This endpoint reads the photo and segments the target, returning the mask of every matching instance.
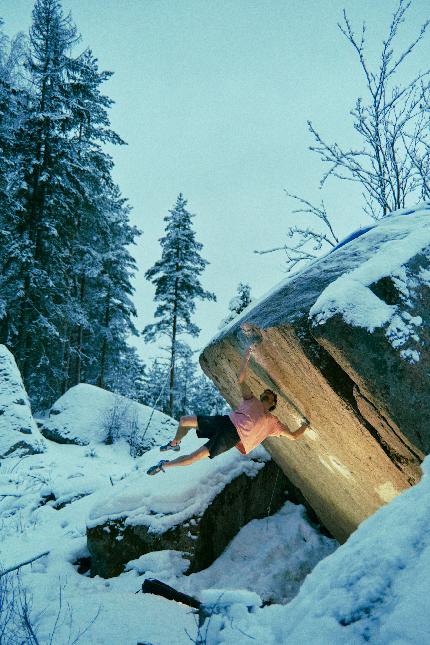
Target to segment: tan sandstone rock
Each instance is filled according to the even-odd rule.
[[[202,367],[231,405],[236,406],[241,398],[236,376],[248,340],[240,326],[246,322],[249,338],[260,340],[251,358],[249,384],[256,395],[269,386],[278,393],[277,417],[294,431],[305,415],[311,422],[311,427],[300,441],[277,438],[266,440],[265,446],[289,478],[301,491],[322,522],[338,540],[345,541],[359,523],[421,477],[420,462],[430,446],[430,367],[429,362],[430,208],[425,206],[408,214],[394,214],[363,235],[342,246],[281,283],[266,296],[246,310],[211,342],[200,357]]]

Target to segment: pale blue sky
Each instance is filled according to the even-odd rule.
[[[142,275],[160,256],[159,238],[163,233],[163,219],[181,191],[187,199],[199,240],[205,245],[202,254],[211,263],[201,278],[205,288],[216,292],[219,302],[199,304],[195,321],[203,330],[194,347],[202,347],[215,333],[240,280],[250,282],[254,297],[259,297],[284,277],[282,254],[259,256],[252,251],[282,244],[287,227],[294,222],[293,203],[283,193],[284,188],[318,202],[323,197],[341,236],[367,221],[361,213],[361,200],[353,184],[333,181],[323,195],[317,189],[323,167],[316,156],[307,149],[311,142],[306,123],[309,118],[325,137],[343,143],[352,142],[354,135],[348,115],[356,97],[364,91],[357,60],[337,27],[344,6],[357,29],[364,18],[368,25],[368,39],[373,55],[378,50],[396,3],[386,0],[62,0],[63,9],[70,10],[82,36],[81,49],[90,46],[103,68],[116,73],[105,85],[105,92],[116,101],[111,113],[112,126],[129,144],[112,152],[116,165],[113,175],[133,207],[132,219],[144,232],[134,250],[141,271],[137,278],[135,299],[139,313],[138,329],[153,320],[153,290]],[[0,0],[0,11],[8,33],[29,29],[33,0]],[[426,0],[415,0],[401,35],[405,44],[430,14],[430,6]],[[411,71],[426,68],[429,63],[429,35],[411,60]],[[144,357],[157,355],[157,348],[136,341]]]

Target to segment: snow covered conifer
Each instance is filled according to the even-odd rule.
[[[229,313],[227,317],[221,321],[219,327],[223,327],[229,323],[239,314],[252,302],[251,293],[251,288],[249,284],[240,282],[238,286],[236,295],[230,300],[229,305]]]
[[[134,290],[130,281],[137,266],[128,249],[140,231],[129,223],[129,207],[112,179],[113,160],[103,149],[104,144],[122,144],[120,137],[110,129],[108,110],[113,101],[100,92],[100,86],[113,72],[99,71],[97,61],[89,48],[75,58],[71,48],[80,40],[70,15],[64,16],[59,0],[35,0],[28,52],[22,36],[10,43],[0,34],[0,338],[15,356],[34,410],[46,409],[71,386],[83,381],[117,389],[118,373],[137,372],[136,358],[126,345],[127,334],[138,334],[131,320],[137,313],[130,297]],[[11,71],[23,58],[25,53],[27,83],[18,85]],[[126,386],[130,392],[133,388],[131,382]]]
[[[170,363],[169,403],[168,413],[172,416],[174,409],[175,365],[178,338],[182,333],[196,337],[201,330],[190,320],[195,310],[195,300],[216,300],[216,295],[203,289],[199,279],[208,262],[199,255],[203,245],[196,241],[195,233],[192,227],[192,215],[186,210],[187,200],[180,193],[174,206],[164,219],[166,223],[165,236],[160,239],[162,250],[162,257],[146,272],[145,277],[156,286],[155,301],[159,303],[155,312],[156,322],[146,326],[143,332],[147,340],[151,341],[160,336],[165,336],[169,339]]]

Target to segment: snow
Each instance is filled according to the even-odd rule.
[[[31,413],[30,403],[23,384],[22,379],[12,353],[4,345],[0,345],[0,380],[2,388],[0,406],[0,457],[8,452],[11,447],[18,443],[23,442],[33,450],[39,452],[44,450],[44,446]],[[25,454],[25,448],[19,451]]]
[[[136,441],[147,449],[168,440],[177,425],[175,421],[166,415],[147,406],[142,405],[123,396],[115,394],[93,385],[82,383],[69,389],[51,408],[49,418],[43,420],[45,425],[69,441],[83,445],[105,440],[110,430],[114,438],[121,437],[128,437],[131,433],[136,432]]]
[[[404,264],[417,253],[430,245],[430,203],[420,203],[415,208],[399,210],[391,213],[363,232],[355,231],[361,235],[350,234],[326,254],[291,273],[259,298],[255,300],[235,318],[220,328],[210,341],[209,345],[214,345],[224,338],[241,323],[248,322],[252,317],[252,322],[263,328],[269,324],[264,318],[263,313],[256,320],[256,311],[260,309],[264,312],[262,305],[283,291],[287,285],[325,259],[338,254],[352,255],[358,247],[363,255],[367,252],[369,260],[350,272],[343,274],[327,286],[311,308],[309,313],[313,324],[322,324],[331,317],[340,314],[348,324],[365,327],[371,332],[388,323],[396,312],[396,307],[388,305],[379,299],[368,287],[379,279],[389,275],[398,280],[396,286],[400,287],[400,282],[404,273]],[[404,284],[404,304],[408,305],[408,297],[418,285],[430,285],[430,270],[421,269],[415,282]]]
[[[419,329],[423,321],[418,315],[414,317],[405,309],[412,306],[412,298],[416,289],[422,284],[428,284],[427,270],[421,270],[417,277],[409,275],[404,265],[419,252],[429,252],[430,242],[430,206],[426,205],[413,212],[409,211],[390,215],[360,238],[359,244],[368,250],[368,260],[348,273],[343,274],[327,286],[310,309],[309,316],[314,325],[322,325],[335,315],[340,315],[350,325],[364,328],[371,332],[378,328],[386,327],[385,333],[393,348],[398,349],[402,348],[399,355],[410,362],[417,362],[421,356],[415,346],[404,347],[408,342],[420,343]],[[401,297],[401,305],[389,305],[372,292],[370,286],[387,276],[391,277]]]
[[[3,461],[0,473],[0,524],[2,532],[0,547],[0,564],[4,570],[47,551],[46,555],[20,569],[19,577],[22,587],[27,589],[32,606],[31,615],[40,643],[70,643],[85,629],[78,642],[105,645],[135,645],[138,641],[162,645],[189,643],[189,633],[196,640],[198,630],[195,616],[188,607],[149,595],[136,594],[146,577],[156,577],[182,591],[210,600],[212,590],[220,589],[226,601],[240,598],[246,612],[251,597],[253,606],[263,601],[287,602],[297,591],[304,577],[320,559],[336,548],[337,543],[322,536],[307,520],[304,508],[288,503],[274,516],[247,524],[229,545],[224,554],[207,569],[189,576],[183,575],[188,566],[185,554],[175,551],[153,552],[131,561],[120,576],[107,580],[77,573],[76,559],[89,556],[86,545],[86,525],[125,513],[130,521],[140,521],[151,506],[155,515],[151,515],[152,528],[158,531],[200,512],[226,483],[241,473],[256,474],[269,457],[262,447],[247,457],[233,450],[213,460],[205,460],[188,468],[172,469],[155,477],[147,477],[146,469],[161,458],[158,446],[137,458],[132,458],[127,440],[121,438],[111,445],[94,441],[88,446],[55,443],[46,439],[47,451],[24,458],[9,457]],[[191,451],[204,441],[188,436],[183,442],[183,451]],[[150,430],[158,437],[163,431],[163,415],[158,415]],[[74,418],[78,428],[86,412],[84,391],[80,414]],[[10,580],[16,580],[16,574],[10,574]]]
[[[430,518],[430,456],[423,463],[423,477],[420,483],[404,492],[361,524],[347,542],[318,564],[304,582],[298,595],[285,607],[273,606],[257,610],[251,614],[233,604],[222,613],[211,618],[207,640],[208,645],[235,644],[262,642],[268,645],[281,642],[287,645],[306,643],[310,645],[376,643],[380,645],[423,643],[430,632],[430,580],[427,573],[430,569],[430,536],[428,529]]]
[[[156,477],[142,477],[141,469],[158,462],[160,458],[160,452],[154,452],[139,461],[139,471],[129,477],[127,481],[117,486],[115,495],[96,505],[90,514],[87,526],[92,527],[120,518],[125,518],[125,525],[146,525],[151,533],[161,533],[196,516],[200,516],[214,498],[234,479],[244,473],[250,477],[255,476],[270,458],[264,448],[260,447],[253,451],[250,457],[233,450],[224,453],[213,460],[206,459],[193,464],[192,470],[180,468],[170,469]],[[195,450],[205,443],[190,434],[181,443],[182,451],[186,454]]]
[[[221,586],[224,592],[229,591],[236,593],[239,579],[242,587],[258,594],[261,602],[287,603],[297,594],[304,579],[321,559],[327,556],[337,548],[338,544],[335,540],[325,537],[310,524],[303,506],[286,502],[282,509],[272,516],[262,520],[254,520],[245,525],[219,558],[206,570],[191,575],[188,579],[188,592],[193,594],[196,589],[209,589]],[[227,596],[223,596],[224,603]]]
[[[21,584],[28,589],[33,598],[33,617],[40,643],[48,643],[59,612],[59,619],[52,643],[68,643],[71,631],[73,641],[79,630],[90,627],[79,642],[104,645],[133,644],[137,642],[168,643],[170,638],[170,625],[165,622],[166,611],[175,625],[175,641],[182,644],[189,642],[185,631],[195,632],[195,621],[186,608],[152,596],[134,595],[141,585],[136,575],[125,574],[114,580],[104,580],[80,575],[73,564],[78,557],[87,556],[85,523],[91,507],[111,494],[117,483],[134,472],[138,461],[130,457],[128,444],[123,440],[108,446],[101,444],[95,446],[95,456],[84,446],[62,445],[47,441],[48,449],[44,454],[31,456],[21,460],[10,458],[3,463],[1,481],[19,494],[20,498],[0,497],[0,521],[2,528],[2,541],[0,547],[0,561],[4,569],[49,549],[50,554],[20,569]],[[87,495],[55,511],[55,503],[82,493]],[[51,491],[59,498],[44,503],[44,497]],[[98,611],[98,618],[91,624]],[[61,587],[61,609],[59,593]]]

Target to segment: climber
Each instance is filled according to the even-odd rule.
[[[251,344],[246,351],[243,357],[238,377],[238,381],[243,398],[238,408],[229,415],[201,416],[185,416],[181,417],[175,437],[166,444],[160,447],[161,451],[179,451],[181,441],[192,428],[196,429],[197,437],[209,439],[204,445],[192,453],[182,456],[170,461],[162,460],[147,471],[147,475],[154,475],[168,468],[179,466],[186,466],[207,457],[213,458],[234,447],[238,449],[242,454],[247,454],[269,436],[284,436],[291,440],[296,440],[301,437],[309,426],[309,421],[305,419],[300,427],[294,432],[282,424],[271,412],[277,405],[277,395],[271,389],[265,389],[258,400],[253,394],[246,382],[248,366],[251,354],[256,346]]]

